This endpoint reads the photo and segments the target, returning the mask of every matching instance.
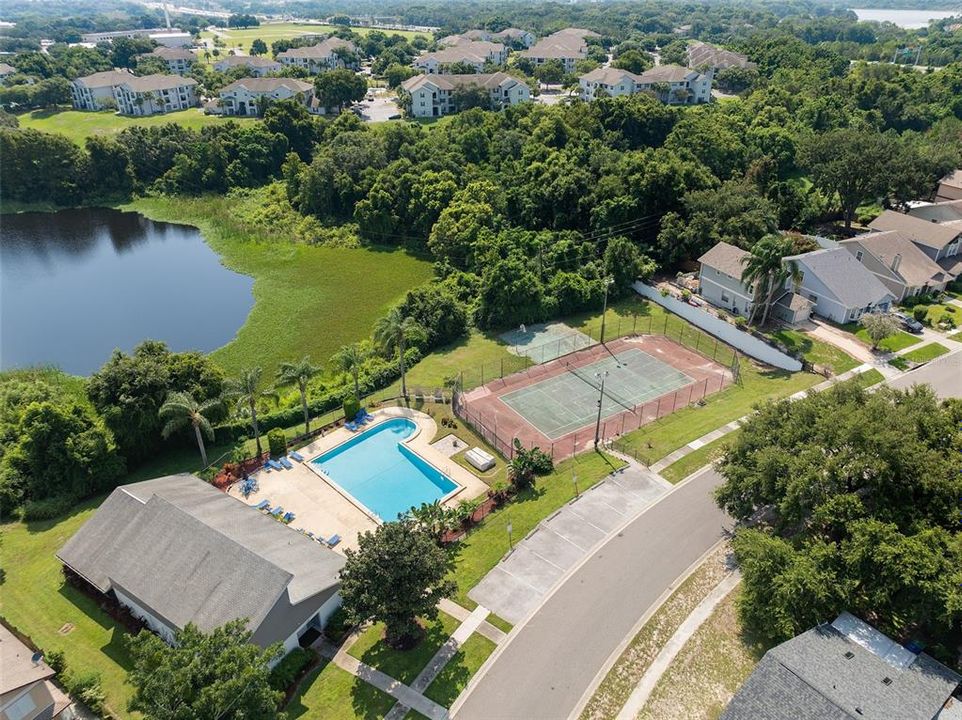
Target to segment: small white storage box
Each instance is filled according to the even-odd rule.
[[[465,453],[465,457],[470,464],[480,471],[486,471],[495,466],[495,458],[480,448],[475,447]]]

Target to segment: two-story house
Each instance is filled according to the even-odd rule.
[[[160,46],[154,49],[151,53],[145,55],[161,58],[166,64],[169,72],[175,74],[184,75],[190,71],[191,67],[197,60],[196,54],[184,48],[172,48]]]
[[[74,108],[80,110],[102,110],[116,107],[114,88],[134,77],[128,70],[110,70],[112,71],[99,72],[73,80],[71,84],[72,102]]]
[[[741,315],[750,316],[754,305],[756,289],[755,285],[746,285],[740,280],[750,253],[726,242],[719,242],[699,258],[700,268],[699,275],[700,295],[711,304]]]
[[[225,115],[252,116],[260,116],[268,103],[272,101],[294,99],[305,106],[310,112],[316,112],[312,102],[314,87],[312,83],[294,78],[278,78],[261,77],[238,79],[219,90],[219,109]]]
[[[241,56],[236,55],[223,58],[214,63],[213,67],[218,72],[223,73],[242,66],[251,77],[262,77],[271,73],[279,71],[283,69],[283,65],[275,60],[260,56]]]
[[[352,42],[336,37],[330,37],[317,44],[309,47],[292,48],[278,54],[275,59],[285,66],[302,67],[310,73],[315,73],[340,68],[357,69],[358,63],[355,59],[345,60],[343,53],[347,53],[356,57],[358,49]]]
[[[529,59],[536,67],[552,60],[559,60],[566,73],[573,72],[578,61],[587,58],[587,48],[586,37],[601,37],[595,32],[574,28],[568,28],[542,38],[527,49],[519,53],[520,57]]]
[[[120,114],[142,116],[172,112],[187,109],[197,105],[196,80],[175,75],[156,74],[142,77],[131,76],[114,87],[114,98]]]
[[[897,303],[908,297],[944,289],[947,282],[951,279],[947,273],[927,255],[907,236],[897,231],[883,231],[860,235],[848,240],[841,241],[840,245],[848,250],[894,294]]]
[[[525,83],[505,73],[500,72],[489,74],[448,75],[443,74],[414,76],[402,83],[402,98],[407,111],[412,117],[437,117],[458,112],[456,91],[460,88],[477,87],[487,91],[490,98],[490,107],[495,110],[530,100],[530,90]]]
[[[954,278],[962,274],[962,220],[952,220],[944,222],[931,221],[886,209],[874,220],[868,226],[874,230],[883,231],[897,231],[908,237],[927,255]]]
[[[420,71],[429,74],[438,74],[445,73],[452,65],[467,65],[472,67],[476,73],[482,72],[486,64],[503,65],[507,58],[507,48],[500,43],[467,40],[434,52],[425,53],[414,60],[413,66]]]

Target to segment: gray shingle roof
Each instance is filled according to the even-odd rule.
[[[193,86],[197,85],[197,81],[193,78],[170,74],[154,74],[140,77],[129,76],[124,80],[118,84],[123,86],[127,86],[132,91],[137,93],[144,92],[150,92],[174,89],[186,86]]]
[[[333,53],[335,49],[342,48],[346,49],[352,52],[356,52],[357,48],[352,42],[336,37],[330,37],[315,45],[289,49],[278,54],[276,58],[293,58],[298,57],[305,58],[326,59]]]
[[[128,71],[112,70],[102,72],[94,73],[90,75],[77,78],[74,82],[89,88],[109,87],[122,84],[134,76]]]
[[[841,303],[849,308],[864,307],[878,303],[891,294],[878,278],[868,270],[845,248],[840,247],[829,249],[822,249],[799,255],[786,257],[784,261],[795,260],[803,272],[813,274],[835,297]]]
[[[676,65],[667,64],[653,67],[645,71],[638,76],[638,82],[644,84],[660,82],[675,83],[682,82],[691,77],[699,77],[698,73],[688,68]]]
[[[609,67],[598,67],[581,76],[580,79],[589,82],[595,82],[611,86],[619,84],[626,79],[633,84],[639,81],[639,76],[629,71],[608,66]]]
[[[910,209],[908,213],[909,215],[929,221],[944,222],[958,220],[962,220],[962,199],[958,200],[949,200],[920,206]]]
[[[220,96],[242,87],[253,93],[267,93],[275,91],[278,87],[285,87],[294,92],[307,92],[313,89],[313,84],[305,81],[293,78],[252,77],[254,78],[241,78],[225,86],[219,91]]]
[[[751,253],[724,242],[719,242],[697,259],[701,264],[715,269],[733,278],[740,279],[745,267],[744,261]]]
[[[322,593],[332,594],[338,586],[338,574],[345,561],[341,556],[191,475],[174,475],[116,488],[93,516],[63,547],[57,557],[104,592],[116,586],[178,629],[190,621],[206,631],[235,618],[250,617],[249,627],[254,631],[282,598],[291,606]]]
[[[902,648],[893,644],[892,652],[883,657],[870,649],[871,645],[849,636],[830,624],[823,624],[771,649],[720,717],[727,720],[932,720],[962,681],[961,677],[925,654],[914,657]],[[856,624],[877,635],[881,634],[852,617]],[[848,614],[843,614],[836,622],[843,620]]]
[[[55,672],[44,662],[34,663],[32,659],[34,653],[4,626],[0,624],[0,696],[53,676]]]
[[[518,79],[504,72],[494,73],[464,74],[436,74],[416,75],[402,82],[402,88],[409,92],[411,92],[424,85],[431,84],[442,90],[453,90],[458,87],[475,85],[484,88],[489,89],[509,83],[512,87],[517,83],[521,83]]]
[[[850,247],[859,246],[873,255],[891,270],[896,255],[900,257],[897,270],[892,272],[904,279],[909,286],[922,286],[928,284],[936,284],[947,280],[944,271],[906,235],[896,230],[864,234],[851,239],[842,241],[841,245]]]
[[[877,230],[892,230],[899,231],[911,237],[914,242],[935,249],[941,249],[952,242],[962,231],[962,227],[955,227],[941,223],[924,220],[920,218],[890,210],[886,210],[869,224],[870,228]]]

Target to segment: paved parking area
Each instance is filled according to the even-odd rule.
[[[600,541],[667,491],[670,486],[653,474],[634,466],[629,466],[609,477],[545,520],[469,592],[469,597],[511,623],[516,624],[538,605],[551,588]]]

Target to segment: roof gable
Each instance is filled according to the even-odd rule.
[[[870,228],[877,230],[892,230],[901,232],[909,236],[915,242],[934,249],[940,250],[953,241],[962,231],[962,226],[956,227],[950,224],[928,221],[911,215],[900,213],[890,210],[884,210],[878,217],[869,224]]]
[[[891,273],[902,278],[909,286],[920,286],[930,283],[939,283],[946,280],[943,269],[927,255],[906,235],[897,231],[883,231],[863,235],[841,242],[842,245],[850,248],[857,245],[872,255],[888,268]],[[892,268],[898,256],[897,269]]]
[[[726,242],[719,242],[700,257],[697,260],[704,266],[710,267],[739,280],[745,268],[745,262],[750,253]]]
[[[869,306],[894,297],[875,275],[863,266],[848,249],[840,247],[829,249],[821,249],[799,255],[789,256],[782,260],[796,262],[806,275],[814,276],[829,293],[839,302],[848,308]]]

